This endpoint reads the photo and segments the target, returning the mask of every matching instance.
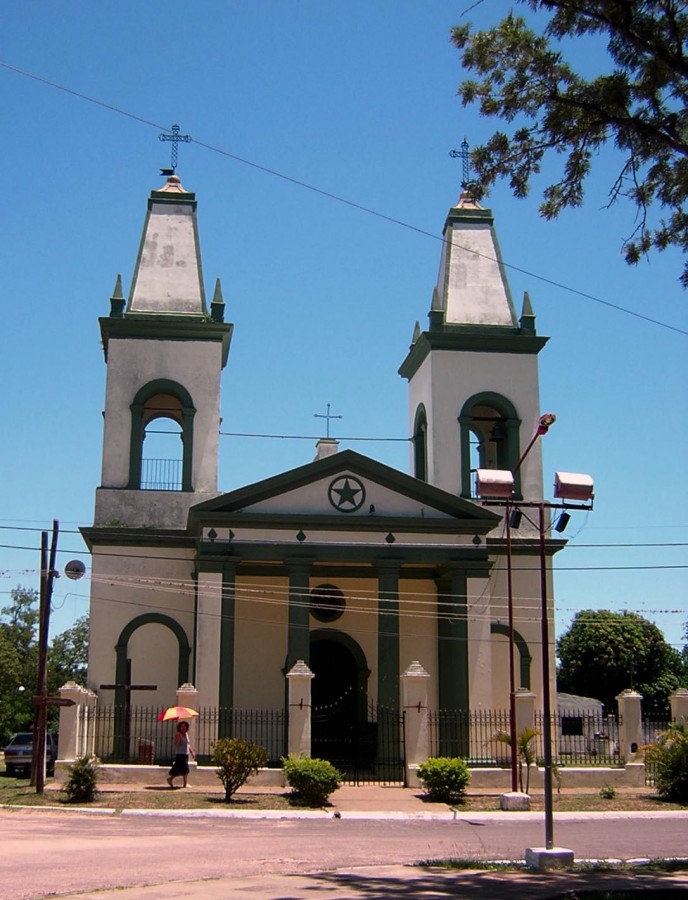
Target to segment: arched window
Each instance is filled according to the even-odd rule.
[[[416,478],[427,481],[427,417],[425,409],[422,403],[418,408],[416,412],[413,437],[414,447],[414,474]]]
[[[195,411],[190,395],[180,384],[164,379],[159,379],[148,384],[139,390],[130,408],[132,416],[129,489],[192,491],[193,418]]]
[[[465,403],[459,418],[461,451],[461,496],[469,498],[474,494],[474,480],[473,473],[477,468],[500,469],[513,471],[519,461],[519,438],[520,420],[512,403],[503,396],[490,392],[483,392],[472,397]],[[520,498],[520,479],[518,471],[515,477],[515,496]]]

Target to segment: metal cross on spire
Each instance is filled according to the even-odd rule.
[[[179,142],[189,142],[193,139],[188,134],[180,135],[180,126],[177,124],[172,124],[170,131],[172,133],[161,133],[158,138],[163,142],[167,141],[172,142],[171,159],[171,164],[172,174],[176,173],[178,157],[178,146]]]
[[[327,410],[326,414],[314,414],[314,417],[319,418],[323,418],[327,420],[326,432],[326,436],[329,440],[330,436],[330,419],[340,419],[344,418],[340,415],[335,415],[330,413],[331,404],[328,401],[327,406]]]
[[[451,158],[462,158],[462,178],[461,187],[467,191],[472,183],[470,178],[471,170],[469,144],[466,138],[463,139],[460,150],[451,150],[449,154]]]

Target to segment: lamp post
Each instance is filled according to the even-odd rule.
[[[509,610],[509,643],[513,645],[513,598],[511,584],[511,510],[538,509],[539,554],[540,560],[540,617],[541,635],[544,768],[545,851],[529,851],[538,868],[547,868],[574,859],[570,851],[555,852],[554,846],[552,779],[552,751],[549,620],[547,591],[546,530],[545,510],[557,509],[566,510],[571,509],[592,510],[594,493],[591,476],[576,473],[556,472],[554,494],[560,502],[514,500],[514,473],[506,470],[477,469],[476,490],[484,505],[504,506],[507,519],[507,587]],[[541,417],[536,433],[516,466],[516,472],[540,435],[545,434],[556,419],[551,413]],[[509,648],[511,698],[510,705],[512,746],[514,741],[514,703],[513,647]]]

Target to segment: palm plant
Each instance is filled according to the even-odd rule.
[[[534,741],[539,734],[537,730],[531,727],[525,727],[516,737],[516,748],[517,752],[519,785],[521,792],[529,793],[530,772],[530,768],[536,761],[536,755]],[[509,732],[499,731],[494,735],[494,740],[511,747],[511,736]],[[525,789],[524,791],[523,772],[525,766]]]

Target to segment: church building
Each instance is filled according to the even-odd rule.
[[[108,314],[99,320],[107,372],[101,484],[96,491],[94,523],[82,531],[92,555],[88,687],[97,693],[104,684],[149,683],[156,691],[134,696],[134,702],[172,705],[179,685],[193,683],[199,708],[274,710],[286,706],[286,675],[299,660],[312,670],[313,709],[334,709],[346,721],[364,721],[371,706],[400,708],[400,676],[415,661],[428,673],[429,706],[439,711],[509,708],[506,544],[503,508],[486,507],[475,496],[475,469],[515,470],[539,422],[538,354],[548,339],[538,335],[527,294],[519,318],[513,305],[491,215],[465,192],[446,217],[438,276],[424,330],[417,323],[409,350],[400,347],[400,374],[409,384],[410,475],[323,438],[301,466],[224,494],[218,484],[221,374],[228,363],[232,336],[218,279],[209,305],[203,283],[195,197],[174,173],[150,198],[128,298],[118,276]],[[515,685],[541,693],[540,574],[537,533],[525,527],[513,539]],[[537,442],[515,474],[515,497],[543,498],[541,453]],[[546,539],[548,565],[562,540]]]

